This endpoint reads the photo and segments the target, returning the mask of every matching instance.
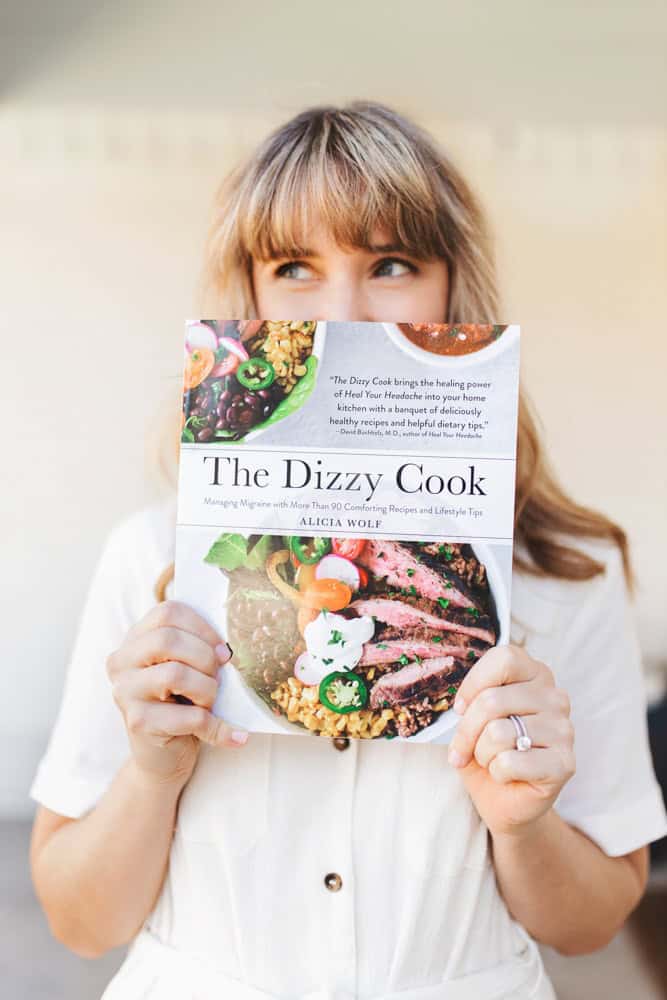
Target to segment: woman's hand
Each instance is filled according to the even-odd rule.
[[[189,606],[175,601],[166,601],[157,605],[129,630],[121,646],[107,658],[107,672],[112,684],[114,698],[123,715],[136,765],[143,775],[160,782],[174,781],[185,784],[195,766],[200,740],[214,745],[237,746],[247,741],[247,732],[232,729],[228,724],[211,714],[218,687],[217,671],[230,657],[230,650],[211,626]],[[192,703],[179,702],[179,697]]]
[[[527,831],[551,808],[561,789],[575,772],[574,733],[570,718],[570,701],[566,692],[556,687],[552,672],[545,664],[532,658],[520,647],[508,645],[491,648],[481,657],[466,676],[458,692],[454,708],[462,717],[450,745],[449,758],[451,764],[462,769],[462,776],[473,802],[492,835],[522,833]],[[531,750],[521,752],[516,749],[516,732],[510,714],[520,715],[532,742]]]

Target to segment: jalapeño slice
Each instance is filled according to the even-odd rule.
[[[368,692],[364,679],[352,671],[334,671],[323,678],[319,686],[319,700],[323,706],[339,714],[345,714],[360,710],[366,705],[368,698]]]
[[[260,357],[252,357],[240,364],[235,373],[236,378],[240,384],[249,389],[258,390],[269,387],[274,381],[276,376],[275,371],[271,363]]]
[[[314,564],[331,551],[331,542],[329,538],[319,537],[310,538],[310,537],[291,536],[289,539],[289,548],[299,562],[306,565]]]

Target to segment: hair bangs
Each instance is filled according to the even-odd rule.
[[[247,257],[265,260],[306,256],[311,250],[309,235],[322,228],[339,246],[375,250],[378,242],[406,252],[417,258],[449,257],[442,220],[435,206],[437,201],[427,169],[420,163],[416,172],[414,157],[407,163],[390,144],[369,142],[369,134],[352,138],[323,128],[319,135],[302,135],[288,149],[284,147],[260,162],[246,191],[239,217],[239,241]]]

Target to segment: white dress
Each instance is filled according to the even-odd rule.
[[[459,773],[447,763],[447,746],[352,740],[340,751],[326,738],[306,741],[279,735],[251,734],[246,746],[237,750],[202,746],[197,767],[182,796],[165,887],[103,1000],[416,1000],[554,1000],[535,941],[511,918],[497,888],[484,826],[465,791]],[[607,545],[587,543],[587,550],[608,562],[606,575],[580,584],[514,574],[512,642],[525,642],[529,652],[549,664],[572,700],[578,770],[562,791],[555,808],[611,856],[626,853],[667,833],[667,817],[649,756],[639,650],[617,551]],[[83,610],[58,720],[30,792],[36,800],[64,816],[79,817],[94,806],[129,753],[122,718],[110,695],[104,662],[131,626],[155,603],[152,585],[173,556],[174,508],[170,501],[141,510],[118,523],[107,538]]]

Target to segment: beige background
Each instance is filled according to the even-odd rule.
[[[665,332],[667,228],[664,38],[659,5],[647,3],[631,16],[624,4],[560,5],[559,17],[545,4],[538,34],[527,32],[534,5],[356,4],[354,22],[337,6],[325,24],[308,3],[244,5],[198,1],[181,10],[177,3],[150,4],[118,5],[96,14],[65,2],[61,21],[45,27],[42,50],[3,64],[9,79],[0,113],[0,305],[3,369],[2,664],[11,707],[0,732],[2,759],[16,761],[0,788],[0,813],[27,813],[26,788],[51,726],[80,607],[101,542],[112,522],[156,493],[145,459],[144,430],[180,380],[182,318],[199,314],[194,292],[213,187],[229,165],[272,126],[309,102],[360,96],[383,98],[431,127],[472,179],[495,223],[506,304],[504,319],[523,324],[524,379],[542,414],[547,445],[562,479],[575,496],[620,520],[630,533],[641,584],[637,609],[647,666],[655,678],[665,661],[664,577],[667,409]],[[9,55],[25,23],[19,19],[5,46]]]

